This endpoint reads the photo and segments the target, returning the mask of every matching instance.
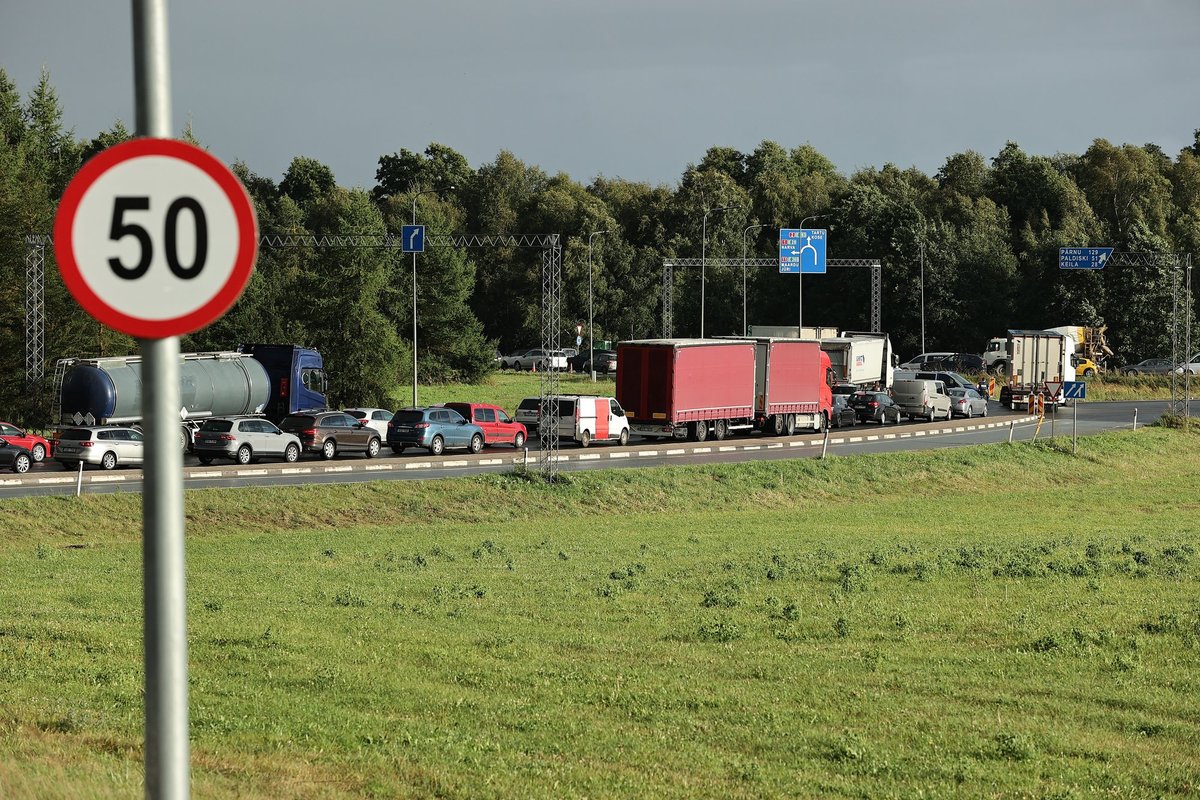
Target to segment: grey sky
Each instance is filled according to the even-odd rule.
[[[889,162],[934,173],[949,154],[972,148],[993,157],[1010,138],[1032,153],[1083,152],[1097,136],[1119,143],[1156,143],[1173,156],[1200,126],[1200,1],[1188,0],[443,0],[317,2],[313,0],[177,0],[169,5],[175,128],[190,120],[199,139],[223,160],[241,159],[259,174],[279,180],[293,156],[311,156],[329,165],[342,185],[371,187],[379,156],[436,141],[455,148],[477,167],[507,148],[524,161],[587,183],[598,175],[672,184],[713,145],[750,150],[766,138],[790,148],[808,141],[845,172]],[[133,129],[130,3],[71,0],[4,0],[0,7],[0,65],[27,95],[45,66],[77,135],[87,139],[121,119]]]

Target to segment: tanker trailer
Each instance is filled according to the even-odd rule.
[[[201,421],[209,417],[254,414],[263,414],[271,405],[284,407],[283,414],[290,413],[290,404],[301,395],[287,390],[294,383],[290,368],[286,375],[274,376],[267,364],[249,353],[236,352],[182,354],[180,368],[180,446],[185,449],[189,448]],[[59,362],[56,377],[61,374],[61,385],[56,393],[57,407],[54,422],[60,425],[139,425],[142,420],[141,404],[143,392],[140,355],[91,359],[64,359]],[[298,351],[309,355],[309,370],[321,371],[320,389],[324,384],[320,356],[315,351],[283,346],[274,349]],[[305,399],[323,408],[325,396],[305,391]],[[273,387],[282,387],[282,403],[272,403]],[[287,365],[298,364],[300,359],[292,359]],[[310,377],[305,384],[317,383]]]

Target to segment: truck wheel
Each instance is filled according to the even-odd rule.
[[[110,451],[105,453],[102,457],[101,464],[102,468],[106,470],[112,470],[116,467],[117,461],[115,454]]]
[[[689,431],[692,439],[697,442],[704,442],[707,438],[708,430],[707,421],[698,421],[689,424]]]
[[[767,420],[768,435],[779,436],[783,434],[784,430],[784,421],[782,415],[773,415]]]
[[[628,445],[629,439],[630,434],[628,428],[622,430],[619,436],[618,442],[620,446],[624,446]]]
[[[380,451],[380,442],[378,438],[372,438],[368,443],[366,451],[366,458],[374,458],[378,456]]]
[[[249,464],[252,459],[252,453],[251,448],[247,445],[243,444],[237,451],[236,456],[236,460],[238,464],[245,465]]]
[[[719,419],[714,421],[713,426],[713,438],[717,441],[722,441],[726,439],[728,435],[728,425],[727,420]]]
[[[590,432],[585,429],[581,433],[579,437],[579,441],[581,446],[585,448],[589,446],[591,439]]]
[[[784,431],[785,435],[790,436],[794,435],[797,431],[797,420],[795,414],[789,414],[785,416],[784,425]],[[826,428],[828,425],[828,417],[826,416],[825,420]]]
[[[186,429],[180,427],[179,433],[181,450],[185,453],[189,451],[189,437]]]
[[[337,450],[336,442],[332,439],[328,439],[323,444],[321,454],[325,460],[332,460],[336,454]]]

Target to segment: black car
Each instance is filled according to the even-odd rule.
[[[859,420],[866,422],[871,421],[886,424],[889,420],[895,423],[899,423],[903,411],[886,392],[860,392],[849,397],[849,404],[856,411]]]
[[[964,373],[983,373],[987,370],[984,360],[980,355],[965,353],[954,353],[925,366],[923,369],[949,371]]]
[[[598,349],[593,352],[597,373],[615,373],[617,368],[617,355],[615,351]],[[573,372],[580,373],[590,373],[591,369],[588,350],[583,350],[567,359],[568,369]]]
[[[31,451],[25,448],[0,439],[0,467],[6,467],[19,474],[23,474],[28,472],[33,462],[33,457]]]
[[[839,428],[847,426],[853,426],[857,424],[858,418],[856,410],[849,403],[850,393],[833,394],[833,402],[830,423],[831,427],[835,427]]]

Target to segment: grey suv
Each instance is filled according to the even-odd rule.
[[[55,460],[62,464],[65,469],[73,470],[81,464],[96,464],[107,470],[112,470],[119,464],[142,464],[144,460],[144,439],[141,431],[132,428],[118,427],[78,427],[66,429],[60,432],[54,451]]]
[[[293,434],[283,432],[268,420],[258,417],[210,418],[204,421],[195,436],[194,449],[201,464],[207,465],[217,458],[230,458],[241,464],[247,464],[264,456],[280,457],[287,462],[296,462],[302,449],[300,439]]]
[[[294,414],[284,418],[279,426],[283,431],[295,434],[299,439],[303,450],[320,453],[324,459],[331,459],[341,451],[362,451],[369,459],[378,456],[382,439],[378,432],[348,414],[338,411],[325,412]]]

